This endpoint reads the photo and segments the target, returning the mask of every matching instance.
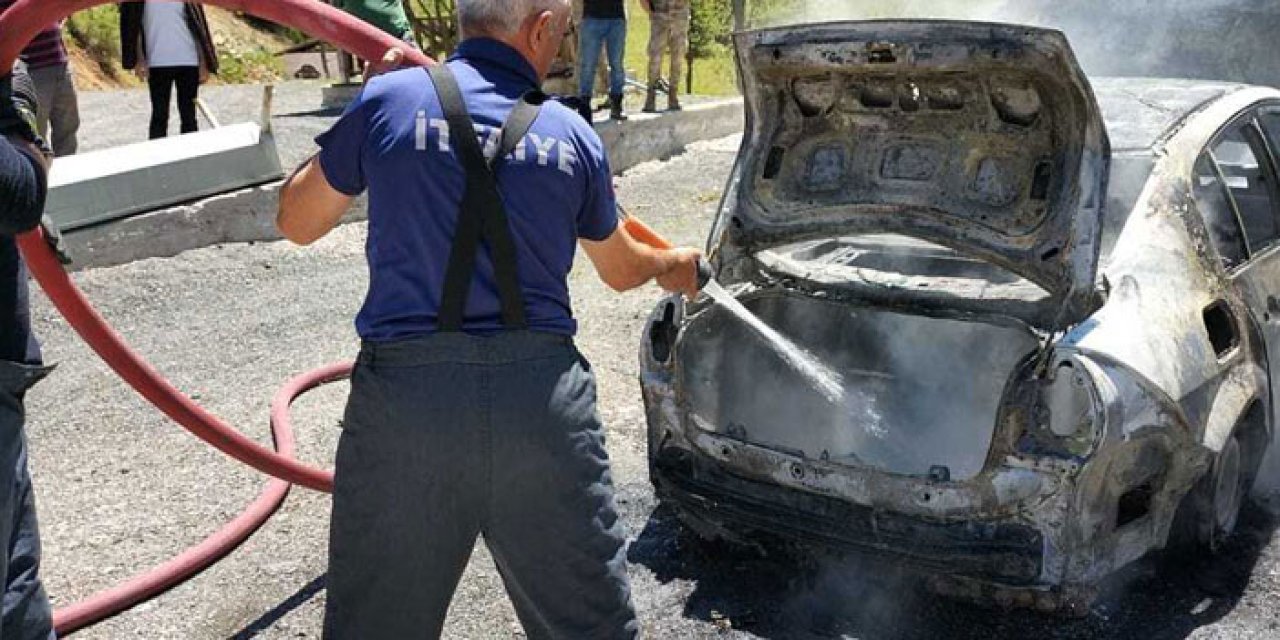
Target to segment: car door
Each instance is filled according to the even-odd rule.
[[[1200,187],[1207,181],[1201,171],[1210,167],[1219,182],[1214,187],[1219,190],[1222,200],[1218,208],[1225,206],[1235,220],[1238,238],[1232,238],[1225,220],[1212,221],[1215,214],[1202,210],[1208,226],[1213,227],[1215,223],[1224,229],[1210,231],[1233,280],[1246,301],[1253,324],[1260,329],[1265,344],[1270,371],[1273,421],[1280,418],[1280,214],[1280,193],[1277,189],[1276,155],[1268,142],[1267,127],[1277,136],[1273,140],[1280,141],[1280,104],[1250,112],[1228,126],[1215,140],[1197,165],[1197,182]],[[1225,218],[1228,212],[1220,210],[1220,215]]]

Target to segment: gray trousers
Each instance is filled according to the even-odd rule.
[[[390,343],[365,343],[357,362],[337,454],[324,637],[332,639],[435,638],[440,635],[449,604],[478,536],[484,537],[529,639],[634,638],[638,633],[626,570],[624,533],[616,511],[610,467],[596,405],[595,381],[588,364],[566,336],[513,330],[488,337],[446,333]]]
[[[40,556],[41,552],[34,495],[28,470],[24,428],[23,395],[28,387],[44,375],[44,368],[0,360],[0,573],[4,578],[3,600],[0,609],[0,640],[44,640],[53,637],[50,605],[39,577]]]
[[[77,134],[80,124],[77,95],[68,66],[64,64],[31,69],[28,70],[37,91],[39,103],[37,117],[37,125],[42,136],[46,138],[55,155],[59,157],[76,154],[77,148]]]

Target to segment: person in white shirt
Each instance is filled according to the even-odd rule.
[[[149,84],[152,109],[149,130],[151,140],[167,136],[171,96],[176,86],[181,134],[198,131],[195,105],[199,85],[207,80],[209,74],[216,72],[217,58],[202,7],[195,3],[153,0],[146,2],[126,2],[121,5],[121,29],[123,66],[134,71]]]

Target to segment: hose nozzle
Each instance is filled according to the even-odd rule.
[[[714,269],[710,262],[704,257],[699,259],[697,266],[697,283],[699,291],[705,289],[708,283],[714,280],[716,274]]]

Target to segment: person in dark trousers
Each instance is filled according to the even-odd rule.
[[[580,26],[580,45],[579,94],[589,102],[593,94],[596,71],[602,45],[606,51],[609,71],[609,90],[610,118],[616,120],[627,120],[623,103],[626,79],[624,65],[627,25],[625,0],[584,0],[583,11],[583,20]]]
[[[80,124],[77,93],[73,81],[67,52],[62,39],[62,22],[50,25],[37,34],[21,53],[21,59],[26,65],[28,73],[37,91],[40,107],[37,117],[37,130],[44,139],[48,140],[56,156],[61,157],[75,154],[77,147],[77,134]],[[0,15],[9,8],[17,0],[0,0]]]
[[[618,516],[591,366],[574,345],[576,329],[566,282],[579,242],[606,284],[622,292],[654,279],[666,289],[696,296],[698,250],[656,250],[639,243],[619,223],[609,164],[600,138],[576,112],[536,91],[557,53],[570,16],[570,0],[458,0],[463,41],[445,65],[394,71],[372,79],[333,127],[316,140],[321,148],[282,187],[277,225],[287,239],[305,246],[328,234],[359,193],[368,190],[370,288],[354,324],[362,340],[337,453],[324,636],[329,639],[436,637],[478,535],[485,539],[529,638],[633,638],[638,633],[626,569],[624,530]]]
[[[201,4],[153,0],[146,2],[123,2],[120,8],[122,67],[136,71],[138,77],[148,82],[152,109],[149,128],[150,140],[167,136],[171,96],[176,88],[181,134],[198,131],[196,104],[199,85],[218,69],[217,56],[204,11]]]
[[[34,493],[28,471],[23,400],[26,391],[49,371],[42,365],[39,347],[31,330],[26,273],[14,237],[39,225],[44,205],[48,164],[51,154],[36,134],[37,92],[22,68],[0,77],[0,574],[5,582],[0,614],[0,638],[19,640],[43,640],[54,637],[50,605],[39,576],[41,552]]]

